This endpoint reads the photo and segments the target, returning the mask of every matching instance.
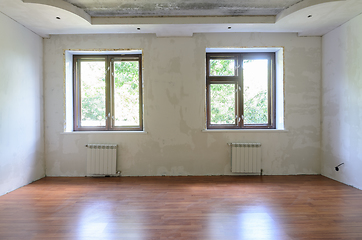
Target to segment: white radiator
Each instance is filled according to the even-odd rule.
[[[227,144],[231,146],[231,171],[237,173],[259,173],[261,170],[261,144],[259,143],[229,143]]]
[[[117,144],[87,144],[87,176],[98,175],[116,175],[116,168],[117,148]]]

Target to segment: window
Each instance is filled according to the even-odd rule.
[[[276,90],[275,71],[275,52],[258,52],[256,53],[247,52],[243,53],[206,53],[206,89],[207,121],[207,129],[275,129],[276,105],[276,101],[275,94]]]
[[[73,55],[73,103],[74,131],[90,131],[129,130],[133,131],[138,130],[143,130],[142,83],[142,59],[141,54],[128,54],[123,55]]]

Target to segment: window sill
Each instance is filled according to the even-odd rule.
[[[214,133],[219,132],[226,133],[224,132],[242,133],[248,132],[248,133],[252,132],[259,133],[265,132],[272,133],[284,133],[289,131],[285,129],[203,129],[202,132],[212,132]]]
[[[74,131],[72,132],[61,132],[61,134],[65,134],[66,135],[71,134],[69,135],[76,134],[147,134],[147,132],[145,131]]]

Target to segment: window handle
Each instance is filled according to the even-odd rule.
[[[106,116],[106,120],[110,117],[110,113],[109,112]]]

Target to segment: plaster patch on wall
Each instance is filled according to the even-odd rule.
[[[230,149],[227,145],[228,142],[261,142],[264,174],[318,173],[321,169],[318,165],[319,151],[320,102],[318,97],[320,90],[320,52],[321,45],[320,38],[299,38],[294,34],[231,33],[229,34],[196,34],[191,38],[158,38],[152,35],[65,35],[53,36],[49,39],[44,40],[46,108],[47,140],[47,164],[50,169],[47,174],[54,176],[70,174],[81,176],[85,174],[85,153],[84,144],[91,142],[96,143],[115,143],[119,144],[118,164],[123,176],[166,175],[215,175],[230,174]],[[62,103],[62,88],[58,86],[58,82],[62,82],[62,57],[63,49],[91,49],[98,46],[111,49],[121,47],[126,48],[143,49],[145,127],[147,134],[138,135],[117,133],[80,134],[75,137],[71,134],[60,134],[63,128]],[[225,47],[223,46],[240,47],[267,46],[283,46],[285,59],[285,125],[290,131],[285,133],[267,132],[245,132],[241,131],[217,133],[200,131],[205,128],[205,47]],[[75,144],[66,151],[68,141]],[[299,69],[311,69],[304,73]]]

